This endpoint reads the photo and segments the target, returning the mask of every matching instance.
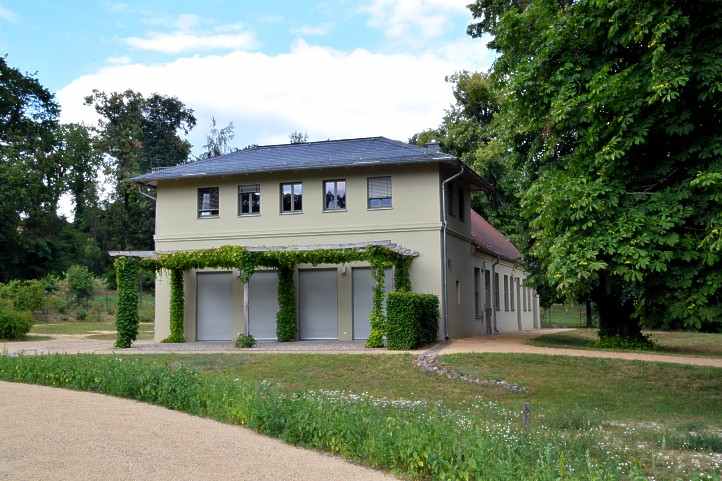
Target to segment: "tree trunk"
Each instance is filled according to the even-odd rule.
[[[593,326],[592,311],[592,303],[591,299],[588,298],[586,301],[586,327],[588,328],[592,328]]]
[[[593,293],[593,300],[597,305],[599,313],[599,337],[621,337],[633,339],[638,339],[642,338],[640,322],[633,315],[634,310],[632,298],[626,293],[620,281],[611,279],[607,272],[600,273],[599,284]]]

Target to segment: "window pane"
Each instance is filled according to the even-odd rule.
[[[324,181],[324,208],[327,210],[336,209],[338,208],[337,204],[336,199],[335,189],[336,185],[334,181]]]
[[[198,213],[199,217],[217,216],[219,213],[219,202],[218,187],[212,187],[210,188],[202,188],[198,189]]]
[[[241,198],[241,212],[242,214],[246,214],[250,213],[250,194],[244,193],[240,194]]]
[[[292,194],[293,188],[291,184],[282,184],[281,189],[282,187],[282,212],[290,212],[292,209]]]
[[[391,177],[387,176],[383,177],[369,177],[367,181],[368,195],[368,208],[378,208],[391,207],[391,200],[392,196],[391,191]]]
[[[346,209],[346,181],[338,181],[336,184],[336,200],[338,208],[342,209]]]
[[[251,200],[251,212],[255,214],[260,212],[261,197],[259,192],[257,192],[250,195],[252,196]]]
[[[294,200],[293,211],[302,211],[302,201],[303,189],[303,185],[299,183],[293,185],[294,196]]]

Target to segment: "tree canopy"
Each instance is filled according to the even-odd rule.
[[[697,328],[722,321],[722,264],[722,23],[722,2],[707,0],[692,2],[666,0],[560,1],[478,0],[470,7],[477,21],[468,28],[472,36],[493,35],[490,45],[499,53],[490,75],[503,101],[495,120],[509,167],[517,170],[523,219],[528,223],[530,239],[529,257],[538,263],[545,277],[559,292],[572,297],[592,296],[599,309],[602,334],[639,336],[639,323]]]

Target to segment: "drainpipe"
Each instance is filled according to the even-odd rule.
[[[493,325],[491,330],[491,334],[494,335],[499,333],[497,326],[497,308],[495,300],[498,295],[500,297],[499,289],[497,286],[495,281],[496,277],[496,273],[495,268],[499,264],[501,259],[497,255],[494,262],[491,267],[491,272],[492,280],[491,278],[492,301],[492,315]]]
[[[442,269],[442,279],[443,287],[442,291],[443,305],[443,323],[444,339],[448,341],[448,291],[447,272],[448,268],[447,241],[447,213],[446,190],[446,186],[448,183],[462,175],[464,171],[464,167],[462,163],[458,172],[442,182]]]

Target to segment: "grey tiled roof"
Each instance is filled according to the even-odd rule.
[[[155,182],[161,180],[241,174],[319,169],[335,167],[355,167],[375,165],[395,165],[455,161],[455,157],[435,150],[382,137],[335,140],[294,144],[261,146],[224,155],[159,170],[135,177],[131,180],[139,182]]]

